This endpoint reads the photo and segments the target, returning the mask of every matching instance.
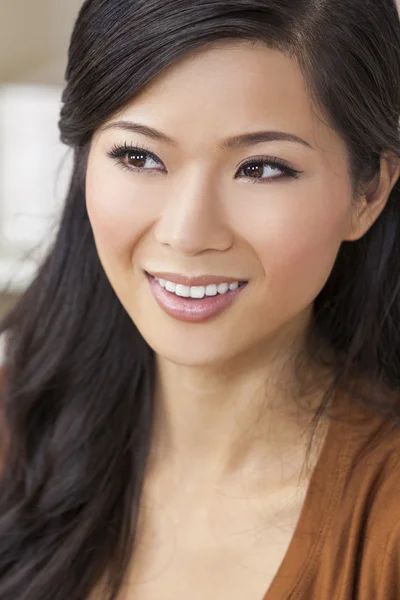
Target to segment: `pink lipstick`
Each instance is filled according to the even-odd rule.
[[[232,290],[228,289],[227,293],[218,293],[212,296],[205,295],[201,298],[182,297],[171,291],[169,291],[159,283],[155,277],[146,272],[146,276],[149,282],[151,290],[159,306],[170,316],[182,321],[191,322],[199,322],[204,321],[220,313],[230,306],[244,289],[247,285],[247,282],[241,282],[237,288]],[[179,277],[174,276],[173,282],[194,286],[195,285],[207,285],[211,283],[221,282],[228,283],[234,281],[229,278],[204,277],[196,278]],[[165,273],[164,275],[165,279],[167,278]]]

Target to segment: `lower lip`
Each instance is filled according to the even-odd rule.
[[[203,299],[195,299],[180,297],[175,294],[168,291],[157,282],[154,277],[146,273],[151,289],[158,304],[167,314],[179,320],[189,322],[199,322],[207,319],[220,313],[233,303],[239,294],[247,287],[247,283],[233,291],[229,290],[226,294],[218,294],[215,296],[204,296]]]

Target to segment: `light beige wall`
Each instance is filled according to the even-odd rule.
[[[0,0],[0,80],[6,80],[13,77],[21,71],[32,66],[45,59],[48,49],[46,37],[43,33],[43,14],[45,14],[45,5],[47,0]]]
[[[60,54],[64,53],[68,45],[74,22],[80,8],[84,0],[49,0],[50,6],[48,7],[49,27],[49,41],[55,53]]]
[[[0,82],[8,81],[29,80],[32,72],[44,70],[47,75],[45,83],[61,83],[64,72],[69,37],[82,0],[0,0]]]

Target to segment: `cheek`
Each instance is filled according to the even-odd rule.
[[[302,198],[297,198],[296,205],[285,202],[279,210],[271,211],[267,218],[256,218],[247,234],[261,264],[266,296],[279,310],[287,310],[290,305],[304,307],[311,303],[322,289],[330,275],[339,249],[349,223],[350,207],[350,196],[343,190],[336,190],[334,195],[327,197],[326,192],[320,196],[312,195]]]
[[[87,209],[96,242],[97,247],[102,260],[108,263],[115,260],[131,262],[133,250],[151,226],[154,215],[154,205],[151,214],[145,205],[150,206],[150,202],[144,202],[144,197],[138,188],[132,193],[132,185],[126,182],[123,177],[117,177],[104,174],[96,177],[96,171],[88,172],[86,186],[86,199]]]

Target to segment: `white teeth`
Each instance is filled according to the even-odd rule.
[[[194,286],[190,287],[190,297],[200,299],[204,297],[205,293],[205,287],[203,286]]]
[[[175,290],[176,295],[183,297],[190,297],[190,288],[191,287],[180,284],[177,284],[176,287],[176,292]]]
[[[176,291],[177,284],[174,283],[169,281],[166,281],[166,283],[165,287],[167,290],[167,291],[175,293]]]
[[[219,284],[217,289],[219,294],[223,294],[227,293],[229,289],[229,285],[226,283],[222,283],[220,284]]]
[[[217,285],[215,284],[211,284],[207,286],[205,292],[207,296],[213,296],[217,295]]]
[[[218,294],[226,294],[229,290],[232,291],[236,290],[239,286],[239,282],[215,284],[211,284],[206,286],[191,286],[191,287],[169,281],[155,277],[156,281],[164,288],[168,291],[181,297],[201,299],[205,296],[214,296]]]

